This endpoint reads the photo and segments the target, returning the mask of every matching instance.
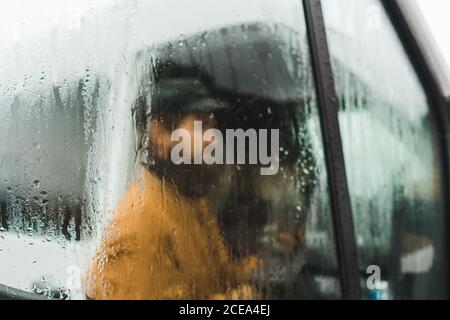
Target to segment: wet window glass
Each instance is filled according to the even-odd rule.
[[[445,226],[442,187],[442,168],[439,131],[423,88],[380,1],[372,0],[348,0],[336,1],[324,0],[323,7],[340,106],[339,117],[358,246],[361,272],[369,275],[360,281],[365,297],[376,299],[401,299],[446,298]]]
[[[0,12],[0,261],[0,284],[55,298],[84,299],[170,299],[341,298],[321,134],[302,5],[298,0],[201,1],[197,0],[105,1],[22,1],[2,5]]]

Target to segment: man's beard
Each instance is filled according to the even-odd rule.
[[[145,160],[147,169],[156,174],[161,178],[172,184],[173,186],[181,195],[191,199],[203,198],[207,198],[213,194],[216,189],[224,187],[219,185],[219,181],[223,175],[224,169],[220,170],[220,165],[209,165],[203,164],[199,165],[193,164],[184,164],[176,165],[170,160],[165,160],[155,157],[149,157],[146,162]]]

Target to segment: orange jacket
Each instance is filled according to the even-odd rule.
[[[110,226],[106,231],[104,239],[92,262],[86,285],[87,297],[97,299],[194,299],[225,298],[253,298],[251,286],[242,286],[248,270],[241,264],[233,263],[217,222],[204,200],[190,201],[179,194],[175,187],[144,169],[141,178],[133,183],[119,204]]]

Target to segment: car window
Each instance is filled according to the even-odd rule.
[[[323,8],[335,78],[336,89],[339,99],[339,119],[356,233],[360,267],[363,274],[368,270],[379,270],[378,286],[361,279],[362,288],[367,298],[398,299],[444,298],[446,293],[445,226],[442,180],[442,156],[440,146],[440,134],[427,97],[415,71],[380,1],[372,0],[356,1],[352,0],[334,1],[324,0]]]
[[[203,0],[101,1],[57,1],[23,1],[0,12],[1,46],[10,50],[0,50],[0,155],[0,260],[0,284],[56,298],[88,299],[189,298],[337,298],[341,297],[319,118],[302,5],[298,0],[265,0],[213,2]]]

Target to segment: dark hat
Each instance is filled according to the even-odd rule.
[[[302,77],[309,76],[309,71],[301,72],[301,65],[307,63],[300,47],[302,34],[283,26],[271,26],[263,24],[251,24],[226,27],[167,42],[139,54],[137,59],[152,60],[150,67],[152,86],[150,94],[152,112],[169,111],[212,111],[226,107],[227,103],[217,98],[222,94],[233,96],[255,97],[281,104],[302,100],[301,83],[306,83]]]

